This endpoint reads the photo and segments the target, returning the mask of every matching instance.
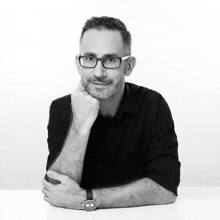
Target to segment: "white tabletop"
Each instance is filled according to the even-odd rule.
[[[210,220],[220,220],[220,187],[179,187],[179,194],[178,198],[174,204],[159,206],[149,206],[132,208],[104,209],[97,210],[93,212],[86,212],[82,210],[72,210],[54,207],[51,206],[43,200],[43,195],[40,190],[35,190],[27,191],[29,190],[18,191],[0,190],[0,220],[36,220],[34,219],[43,220],[45,219],[50,220],[87,220],[85,219],[94,220],[130,220],[143,220],[141,219],[150,220]]]

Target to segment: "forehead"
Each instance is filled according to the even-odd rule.
[[[100,30],[94,29],[90,29],[85,32],[83,36],[82,40],[80,44],[80,54],[83,55],[86,53],[93,53],[100,57],[104,56],[106,54],[119,54],[117,55],[122,56],[124,55],[124,51],[123,40],[121,35],[119,31],[115,31],[102,29]]]

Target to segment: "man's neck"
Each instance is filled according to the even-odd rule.
[[[121,91],[117,93],[114,97],[112,97],[109,99],[105,100],[101,100],[100,103],[100,112],[102,116],[107,117],[114,117],[116,114],[120,105],[124,92],[124,86],[123,86]]]

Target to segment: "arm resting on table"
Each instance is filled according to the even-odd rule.
[[[125,207],[129,207],[149,205],[162,205],[167,204],[174,203],[177,197],[173,193],[169,191],[152,180],[148,178],[144,178],[123,186],[101,189],[97,189],[93,190],[94,198],[97,202],[99,208],[108,208]]]

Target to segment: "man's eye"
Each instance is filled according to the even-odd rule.
[[[109,62],[115,62],[116,60],[116,58],[112,57],[110,57],[106,59],[108,63]]]
[[[89,61],[94,61],[95,58],[91,56],[89,56],[85,58]]]

